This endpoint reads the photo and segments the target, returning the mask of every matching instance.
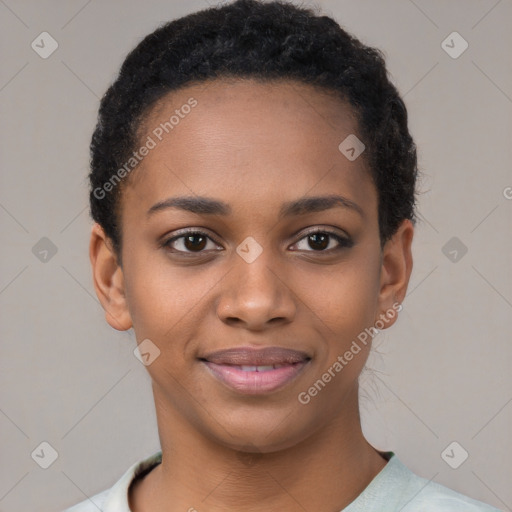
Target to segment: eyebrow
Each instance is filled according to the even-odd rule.
[[[325,196],[313,196],[305,197],[292,201],[283,203],[280,209],[279,215],[279,219],[292,216],[324,211],[336,207],[340,207],[354,211],[364,218],[365,214],[363,210],[358,204],[351,200],[340,195],[327,195]],[[232,213],[232,208],[227,203],[206,197],[190,196],[184,196],[180,197],[172,197],[156,203],[147,211],[148,217],[159,211],[171,208],[175,208],[201,215],[217,215],[226,216]]]

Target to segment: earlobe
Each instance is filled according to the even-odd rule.
[[[92,269],[92,273],[95,290],[99,300],[105,311],[105,317],[107,322],[114,328],[121,331],[127,330],[133,327],[126,300],[123,271],[110,241],[99,224],[95,223],[92,228],[90,242],[89,253]]]
[[[392,316],[387,323],[386,328],[392,325],[396,320],[397,316],[395,310],[399,311],[402,307],[401,304],[405,298],[413,264],[411,247],[414,233],[414,227],[411,220],[407,219],[402,222],[395,234],[386,243],[383,248],[379,299],[379,307],[381,315],[385,315],[389,318],[386,312],[393,312]]]

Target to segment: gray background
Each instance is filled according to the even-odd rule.
[[[207,6],[206,0],[95,1],[0,0],[2,63],[0,71],[1,164],[0,219],[2,238],[0,286],[1,336],[0,373],[0,511],[58,511],[112,485],[131,464],[159,449],[149,375],[133,354],[134,334],[116,332],[107,325],[92,286],[88,257],[89,220],[87,206],[88,146],[100,97],[114,77],[127,51],[160,23]],[[512,4],[510,0],[426,1],[324,1],[315,2],[364,42],[380,47],[387,56],[388,68],[409,109],[411,131],[418,145],[421,171],[420,219],[413,244],[415,263],[408,294],[397,325],[381,333],[363,378],[362,408],[364,432],[377,449],[392,449],[416,473],[506,510],[512,510],[511,465],[512,390],[510,372],[512,350],[510,321],[512,309],[512,193],[511,152],[512,104]],[[44,60],[30,46],[42,31],[49,31],[60,47]],[[440,454],[455,440],[470,454],[458,469],[451,469]],[[49,469],[42,469],[30,455],[45,440],[59,453]],[[440,45],[455,30],[470,44],[467,50],[455,60]],[[42,261],[41,247],[33,248],[43,236],[49,238],[58,250]],[[459,459],[462,452],[457,446],[452,459]]]

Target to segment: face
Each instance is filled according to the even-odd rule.
[[[410,270],[411,223],[406,220],[396,236],[381,251],[378,226],[377,193],[362,156],[350,161],[337,147],[348,136],[359,132],[351,110],[342,102],[310,86],[287,82],[266,83],[218,80],[169,93],[148,115],[141,130],[140,145],[152,146],[123,189],[121,204],[122,242],[122,268],[118,266],[99,227],[94,227],[91,248],[97,292],[115,329],[134,328],[138,343],[150,339],[150,359],[159,354],[146,368],[151,376],[159,420],[167,419],[217,443],[234,448],[256,445],[259,451],[268,452],[293,446],[324,428],[357,418],[357,380],[370,351],[371,337],[363,344],[361,334],[404,297]],[[394,322],[396,315],[384,322],[384,329]]]

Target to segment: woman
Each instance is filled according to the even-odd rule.
[[[407,111],[395,87],[389,82],[382,54],[346,33],[331,19],[286,3],[243,0],[180,18],[149,34],[126,58],[119,75],[102,100],[98,122],[91,144],[91,210],[94,221],[90,246],[94,285],[109,324],[117,330],[135,329],[140,357],[151,377],[162,450],[128,469],[115,486],[68,510],[116,512],[233,511],[491,511],[496,509],[411,473],[391,451],[377,451],[362,435],[358,402],[358,378],[366,362],[374,335],[396,322],[412,271],[411,247],[415,221],[416,148],[407,127]]]

